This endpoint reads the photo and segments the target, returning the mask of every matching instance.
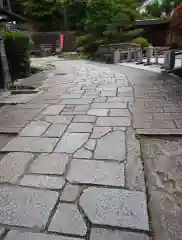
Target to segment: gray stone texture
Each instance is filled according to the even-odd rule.
[[[5,239],[6,240],[82,240],[78,238],[72,238],[63,236],[59,236],[41,233],[22,232],[19,232],[15,230],[11,230],[13,231],[10,231]]]
[[[92,152],[86,149],[82,148],[80,149],[74,154],[74,158],[84,158],[82,159],[87,158],[85,159],[89,158],[88,159],[92,157]]]
[[[70,126],[69,126],[67,131],[71,133],[87,133],[92,132],[93,125],[90,123],[71,123]]]
[[[41,114],[46,115],[59,115],[64,108],[66,106],[62,105],[52,105],[48,106],[42,113],[41,111]]]
[[[82,99],[84,98],[80,99],[66,99],[61,101],[61,104],[72,105],[86,105],[91,103],[92,101],[92,99],[86,98]]]
[[[8,143],[1,151],[8,152],[18,152],[16,151],[23,152],[49,152],[47,153],[52,152],[52,151],[54,148],[59,139],[54,138],[50,138],[32,137],[16,137]]]
[[[111,109],[109,108],[114,109],[119,109],[126,108],[126,103],[122,102],[124,103],[116,103],[118,104],[114,103],[110,103],[109,102],[105,103],[92,103],[91,106],[92,109]]]
[[[0,228],[0,237],[1,237],[3,233],[4,235],[5,229],[4,228]]]
[[[73,153],[77,150],[88,140],[89,136],[89,134],[87,133],[66,133],[57,145],[54,151],[56,152],[65,153]]]
[[[40,115],[35,119],[37,120],[44,121],[48,122],[52,124],[69,124],[73,118],[73,116],[69,116],[57,115]]]
[[[24,175],[24,176],[20,182],[20,185],[24,186],[28,186],[40,188],[57,189],[61,189],[64,185],[65,182],[63,178],[61,177],[54,176],[38,175],[33,175],[27,174],[29,175]]]
[[[125,158],[126,151],[125,144],[125,134],[124,132],[116,131],[114,132],[108,133],[108,134],[101,138],[102,139],[97,140],[97,144],[94,156],[94,158],[99,159],[114,160],[123,161]]]
[[[111,127],[120,126],[130,126],[131,124],[131,119],[128,117],[99,117],[96,123],[96,126],[107,126]]]
[[[87,228],[83,218],[80,213],[76,205],[74,204],[60,203],[58,206],[56,211],[53,217],[48,230],[54,232],[62,233],[67,234],[72,234],[76,235],[85,236],[87,232]]]
[[[119,186],[123,187],[125,183],[124,176],[124,164],[123,164],[108,162],[101,161],[91,160],[74,159],[71,164],[70,169],[67,176],[67,180],[71,183],[93,184],[111,186]]]
[[[69,159],[69,156],[65,154],[54,153],[50,154],[43,153],[38,156],[31,165],[28,171],[32,173],[47,174],[51,175],[49,174],[63,175],[67,164]]]
[[[67,183],[67,184],[64,189],[62,193],[61,192],[60,201],[72,202],[75,201],[78,197],[80,193],[80,190],[78,185],[74,185]]]
[[[140,146],[139,141],[135,136],[134,130],[132,128],[128,128],[127,131],[126,135],[127,139],[127,150],[128,148],[127,154],[126,167],[125,171],[126,181],[126,186],[128,189],[132,189],[145,192],[144,169],[143,171],[142,157],[140,151]]]
[[[23,188],[10,186],[8,187],[2,186],[0,193],[0,223],[9,225],[27,227],[37,229],[44,228],[47,222],[52,209],[54,206],[58,198],[58,193],[51,191],[47,191],[35,189]]]
[[[95,149],[96,144],[96,140],[92,139],[89,139],[84,146],[84,148],[89,150],[92,151]]]
[[[91,187],[86,189],[82,195],[79,203],[87,216],[93,224],[104,225],[115,227],[128,228],[148,231],[149,229],[148,223],[147,208],[145,194],[141,192],[124,190],[125,189],[115,189],[99,188]]]
[[[90,240],[149,240],[149,238],[146,234],[142,233],[129,232],[127,231],[112,230],[100,228],[93,228],[92,227],[91,232]]]
[[[20,136],[28,136],[26,137],[31,136],[36,137],[37,135],[37,137],[42,135],[50,125],[49,123],[41,121],[33,121],[25,127],[20,133]]]
[[[111,132],[112,129],[109,127],[94,127],[93,132],[91,135],[91,138],[96,139],[98,139],[102,137],[110,132]]]
[[[87,113],[88,115],[101,116],[108,116],[109,110],[110,109],[90,109]]]
[[[152,219],[151,223],[156,240],[162,239],[171,240],[178,240],[182,239],[181,223],[182,221],[182,208],[181,210],[182,202],[182,142],[181,138],[171,137],[166,137],[165,139],[159,138],[152,138],[152,139],[145,137],[146,138],[141,137],[141,142],[143,154],[144,164],[146,175],[146,179],[148,187],[149,201],[149,207]]]
[[[92,123],[96,121],[96,117],[94,116],[82,115],[78,115],[80,116],[75,116],[73,120],[73,122],[75,122],[80,123],[78,122],[83,123]]]
[[[46,137],[61,137],[63,134],[67,126],[68,125],[58,124],[52,124],[47,130],[44,134],[43,136]]]
[[[26,169],[29,162],[33,159],[34,155],[30,153],[20,153],[16,152],[18,153],[10,153],[4,156],[4,157],[0,162],[0,182],[17,183],[19,179],[19,177],[23,174]]]
[[[129,113],[128,109],[111,109],[109,115],[110,116],[115,116],[126,117],[130,117],[130,113]]]

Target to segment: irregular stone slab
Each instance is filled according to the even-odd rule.
[[[44,154],[40,154],[38,158],[32,163],[30,167],[29,172],[33,173],[46,174],[50,174],[63,175],[67,164],[69,159],[68,155],[64,154],[54,153],[50,154],[46,154],[42,153]]]
[[[72,202],[76,200],[79,195],[80,192],[79,187],[80,186],[76,185],[67,184],[62,193],[60,197],[60,200],[63,201]]]
[[[106,90],[102,91],[100,96],[113,97],[117,96],[116,95],[116,90],[114,91],[110,91],[108,90],[104,91]]]
[[[96,121],[96,117],[94,116],[82,115],[80,116],[75,116],[75,119],[74,117],[73,122],[77,122],[80,123],[78,122],[88,123],[92,123]]]
[[[122,103],[120,102],[116,104],[117,103],[108,102],[106,103],[92,103],[91,106],[92,109],[111,109],[109,108],[114,109],[120,109],[128,107],[126,106],[128,105],[124,102]]]
[[[16,152],[18,153],[10,153],[6,155],[5,156],[0,162],[0,182],[16,183],[21,175],[23,174],[26,168],[28,163],[33,159],[34,155],[30,153],[20,153]]]
[[[90,240],[149,240],[149,238],[146,234],[142,233],[129,232],[127,231],[112,230],[100,228],[93,228],[92,227],[91,232]]]
[[[70,116],[57,115],[45,116],[47,115],[43,116],[45,115],[40,115],[35,119],[37,120],[44,121],[48,122],[52,124],[68,124],[72,121],[73,117],[73,116],[68,115]]]
[[[61,96],[60,99],[80,99],[82,94],[82,93],[77,94],[73,93],[71,94],[66,94]]]
[[[73,153],[77,150],[88,140],[89,136],[89,134],[87,133],[66,133],[57,145],[54,151],[54,152],[67,153]]]
[[[61,177],[52,176],[38,175],[33,175],[27,174],[29,175],[24,175],[24,176],[20,182],[20,185],[25,186],[29,186],[41,188],[56,189],[61,189],[64,185],[65,182],[63,178]]]
[[[47,130],[44,134],[43,136],[46,137],[61,137],[63,134],[67,126],[68,125],[58,124],[52,124]]]
[[[97,144],[94,156],[94,158],[99,159],[105,159],[116,160],[120,161],[124,160],[126,156],[124,155],[126,154],[125,151],[126,151],[125,146],[125,133],[123,132],[115,131],[117,132],[108,133],[108,134],[97,141]]]
[[[84,236],[86,235],[87,229],[86,225],[80,213],[75,204],[72,204],[60,203],[57,208],[56,212],[53,217],[48,230],[54,232],[77,235]]]
[[[62,101],[61,100],[61,104],[70,105],[85,105],[89,104],[94,100],[92,99],[86,98],[82,98],[80,99],[66,99]]]
[[[107,98],[105,97],[97,97],[96,99],[95,97],[94,103],[102,103],[106,102]]]
[[[142,161],[141,156],[140,144],[138,139],[136,139],[134,130],[132,128],[128,128],[126,133],[127,141],[127,147],[128,151],[127,151],[125,175],[126,179],[126,185],[127,189],[128,189],[146,192],[144,191],[146,191],[145,187],[144,174]]]
[[[84,144],[84,148],[85,148],[92,151],[95,149],[96,144],[96,140],[92,139],[91,139],[90,140],[89,139],[85,145]]]
[[[91,138],[99,139],[100,138],[108,133],[112,130],[110,127],[94,127],[93,134],[92,132]]]
[[[1,151],[8,152],[14,151],[15,152],[19,151],[20,152],[52,152],[52,151],[54,148],[59,139],[53,138],[49,138],[31,137],[16,137],[8,143]]]
[[[69,127],[68,128],[68,132],[73,133],[87,133],[92,132],[93,126],[91,123],[71,123]]]
[[[47,222],[52,209],[56,203],[59,194],[54,191],[47,191],[35,189],[25,188],[12,186],[6,187],[1,186],[0,195],[0,223],[9,225],[27,227],[36,229],[44,228]]]
[[[71,183],[93,184],[96,184],[110,186],[121,186],[123,187],[125,183],[124,176],[124,164],[115,163],[109,162],[98,161],[92,160],[84,160],[74,159],[71,164],[71,166],[67,176],[67,180]]]
[[[111,109],[109,115],[110,116],[119,116],[123,117],[121,116],[126,117],[124,116],[129,117],[130,115],[130,114],[128,110],[129,109]]]
[[[141,144],[143,155],[147,186],[148,186],[149,202],[149,207],[152,219],[151,223],[156,240],[162,239],[171,240],[182,240],[182,231],[181,227],[182,217],[182,174],[182,139],[178,137],[169,137],[169,136],[164,139],[154,137],[151,139],[147,137],[141,137]]]
[[[74,158],[84,158],[82,159],[87,158],[85,159],[89,158],[88,159],[91,158],[92,158],[92,152],[86,149],[82,148],[80,149],[74,154]]]
[[[101,116],[108,116],[109,109],[90,109],[87,113],[88,115]]]
[[[80,199],[80,204],[84,211],[87,216],[93,224],[104,225],[115,227],[128,228],[149,231],[148,221],[146,199],[145,194],[141,192],[124,190],[125,189],[117,189],[99,188],[91,187],[86,189],[82,195]]]
[[[78,238],[72,238],[61,236],[52,235],[48,234],[39,233],[23,232],[19,232],[15,230],[11,230],[13,231],[10,231],[5,239],[6,240],[82,240]]]
[[[33,121],[25,127],[20,133],[20,136],[32,136],[36,137],[37,136],[41,136],[47,129],[50,125],[51,124],[46,122],[40,121]]]
[[[96,123],[96,126],[108,126],[112,127],[119,126],[130,126],[131,124],[131,119],[128,117],[99,117]]]
[[[63,110],[65,106],[63,105],[52,105],[48,106],[42,113],[41,111],[41,114],[46,115],[59,115],[59,113]]]

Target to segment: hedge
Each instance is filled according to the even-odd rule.
[[[5,32],[4,35],[5,47],[9,66],[11,77],[13,81],[19,78],[23,78],[29,76],[30,70],[30,57],[31,41],[29,36],[24,32]]]
[[[147,39],[146,39],[142,37],[139,37],[133,40],[133,42],[137,44],[141,45],[142,48],[147,47],[151,46],[150,45],[150,44]]]

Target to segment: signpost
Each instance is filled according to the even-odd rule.
[[[60,34],[60,46],[61,52],[63,52],[64,46],[64,35],[62,34]]]

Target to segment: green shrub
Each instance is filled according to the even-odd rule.
[[[30,72],[30,52],[31,46],[32,44],[29,36],[24,32],[5,32],[4,35],[5,45],[8,62],[11,76],[12,80],[14,80],[18,78],[23,78],[28,76]]]
[[[142,48],[147,47],[151,46],[150,45],[150,44],[147,39],[143,38],[144,37],[140,37],[135,39],[131,42],[141,45]]]

